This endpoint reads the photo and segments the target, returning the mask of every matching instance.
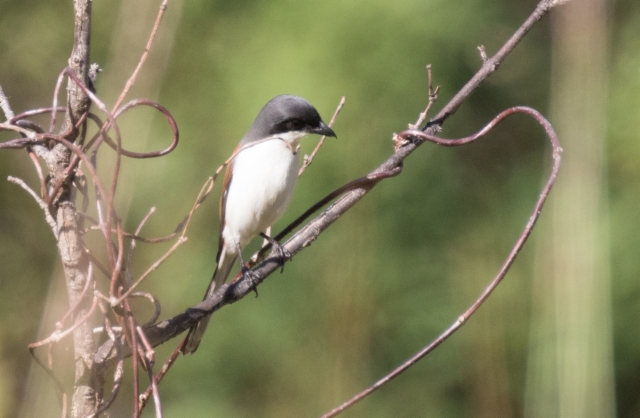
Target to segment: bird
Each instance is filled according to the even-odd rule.
[[[292,95],[279,95],[268,101],[260,111],[247,132],[236,147],[229,160],[224,177],[219,207],[220,219],[220,230],[216,260],[217,266],[203,300],[209,299],[226,280],[238,258],[243,274],[251,274],[242,260],[242,250],[255,238],[260,235],[269,241],[278,252],[283,263],[288,255],[279,244],[266,235],[266,231],[283,215],[291,200],[297,180],[300,163],[299,142],[306,135],[315,134],[337,138],[336,134],[321,118],[318,111],[305,99]],[[194,353],[199,345],[210,319],[210,314],[205,316],[190,329],[182,349],[183,354]]]

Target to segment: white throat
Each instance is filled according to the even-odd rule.
[[[307,132],[299,131],[291,131],[287,132],[273,135],[267,138],[267,140],[273,139],[274,140],[281,140],[285,142],[295,156],[298,152],[300,147],[300,139],[304,137],[309,134]]]

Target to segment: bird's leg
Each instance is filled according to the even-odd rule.
[[[284,265],[287,260],[292,260],[292,254],[287,250],[277,241],[264,233],[260,233],[259,235],[269,242],[276,253],[280,261],[281,269],[281,274],[284,269]]]
[[[247,268],[242,256],[241,246],[238,243],[237,246],[238,255],[240,262],[241,266],[241,270],[244,277],[251,281],[253,289],[255,293],[257,299],[258,295],[257,286],[258,284],[256,280],[257,278],[255,274],[248,268]]]

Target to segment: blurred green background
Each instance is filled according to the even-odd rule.
[[[514,105],[534,106],[553,121],[565,149],[564,166],[540,223],[502,285],[467,325],[426,359],[341,416],[356,417],[640,417],[640,222],[637,215],[640,202],[640,36],[640,4],[635,0],[575,0],[538,24],[494,75],[445,123],[443,137],[457,137],[475,132],[501,110]],[[454,321],[496,273],[524,225],[549,170],[549,150],[541,128],[525,117],[516,115],[479,143],[453,150],[425,144],[406,161],[403,175],[382,183],[307,249],[260,287],[260,298],[249,297],[216,313],[197,355],[180,359],[160,387],[166,417],[315,417],[365,388],[417,351]],[[309,2],[303,1],[171,1],[150,57],[129,97],[150,97],[171,110],[181,129],[181,144],[170,156],[154,160],[125,160],[116,207],[132,231],[152,205],[158,208],[142,234],[151,237],[169,234],[188,211],[205,179],[227,158],[263,104],[276,94],[289,93],[307,97],[327,121],[343,94],[348,101],[334,128],[340,139],[330,139],[300,181],[292,204],[277,230],[331,190],[372,170],[392,152],[391,136],[416,120],[427,101],[426,64],[433,65],[434,83],[442,86],[436,112],[482,65],[476,46],[483,44],[491,56],[535,8],[536,1],[359,0]],[[26,345],[50,333],[64,308],[66,296],[53,238],[37,205],[22,189],[3,180],[13,174],[38,187],[32,165],[23,151],[2,151],[0,161],[0,417],[60,416],[51,380],[30,358]],[[0,0],[0,83],[16,112],[50,105],[55,82],[71,51],[73,15],[70,1]],[[106,104],[113,104],[144,48],[161,0],[95,1],[91,60],[104,68],[95,86]],[[186,243],[142,286],[162,301],[162,318],[172,316],[200,300],[215,265],[219,186],[195,216]],[[168,129],[160,116],[142,108],[122,118],[126,148],[152,151],[168,144]],[[133,269],[138,275],[170,246],[140,244]],[[113,409],[113,416],[131,416],[130,372]],[[162,363],[177,341],[158,348],[157,360]],[[310,153],[317,138],[304,143],[303,152]],[[68,341],[57,349],[63,358]]]

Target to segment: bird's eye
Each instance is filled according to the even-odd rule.
[[[287,127],[289,131],[297,131],[301,130],[304,126],[304,122],[302,120],[298,119],[291,119],[287,121]]]

